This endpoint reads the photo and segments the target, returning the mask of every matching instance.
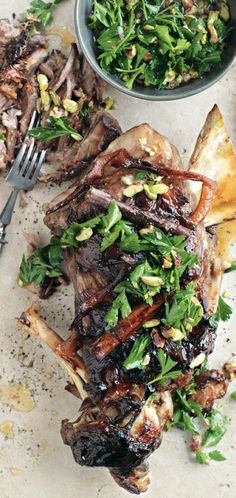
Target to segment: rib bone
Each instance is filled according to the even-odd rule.
[[[39,315],[37,306],[32,306],[22,314],[18,320],[21,326],[25,328],[43,341],[55,354],[60,362],[70,375],[78,391],[82,400],[86,398],[87,395],[83,387],[85,379],[85,373],[82,359],[76,354],[72,354],[66,358],[61,356],[60,351],[64,341]]]

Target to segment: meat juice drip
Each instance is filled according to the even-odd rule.
[[[68,48],[73,43],[75,43],[75,38],[73,34],[63,26],[55,26],[49,30],[48,33],[50,35],[56,35],[60,37],[62,39],[61,40],[60,44],[61,48]]]

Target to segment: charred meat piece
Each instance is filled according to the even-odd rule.
[[[199,404],[206,412],[211,410],[215,400],[224,397],[227,391],[229,381],[228,380],[225,375],[222,371],[212,369],[206,372],[204,372],[195,377],[196,385],[196,394],[192,395],[191,399]]]

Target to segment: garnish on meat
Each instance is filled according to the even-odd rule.
[[[54,270],[60,274],[63,258],[75,292],[75,315],[68,338],[63,341],[40,317],[37,311],[31,308],[23,313],[18,322],[48,344],[68,371],[73,383],[66,388],[83,400],[76,422],[63,421],[61,431],[64,443],[70,446],[76,462],[82,465],[107,467],[116,482],[129,491],[137,494],[145,491],[150,483],[146,459],[161,443],[163,431],[175,426],[187,431],[191,438],[191,450],[198,463],[208,464],[211,460],[222,461],[226,458],[216,447],[226,431],[227,419],[214,405],[214,401],[225,396],[229,382],[235,375],[235,367],[232,362],[227,362],[222,371],[207,368],[207,356],[213,352],[218,321],[230,319],[231,309],[219,295],[221,281],[225,268],[217,250],[217,236],[214,230],[205,228],[204,221],[209,212],[217,188],[215,182],[195,172],[183,170],[178,152],[167,140],[147,125],[141,125],[119,136],[80,173],[79,181],[45,207],[45,222],[54,234],[46,248],[39,249],[21,263],[20,278],[22,284],[33,282],[40,286],[45,278],[55,278]],[[201,191],[197,200],[189,189],[192,182],[201,182]],[[200,421],[204,429],[198,428]]]

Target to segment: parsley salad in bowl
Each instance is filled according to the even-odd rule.
[[[236,36],[234,28],[236,21],[236,2],[225,0],[101,0],[93,0],[86,2],[77,0],[75,11],[75,22],[79,41],[82,49],[93,68],[107,81],[113,86],[122,91],[136,97],[152,100],[170,100],[187,97],[206,89],[219,79],[227,70],[233,61],[236,53]]]

